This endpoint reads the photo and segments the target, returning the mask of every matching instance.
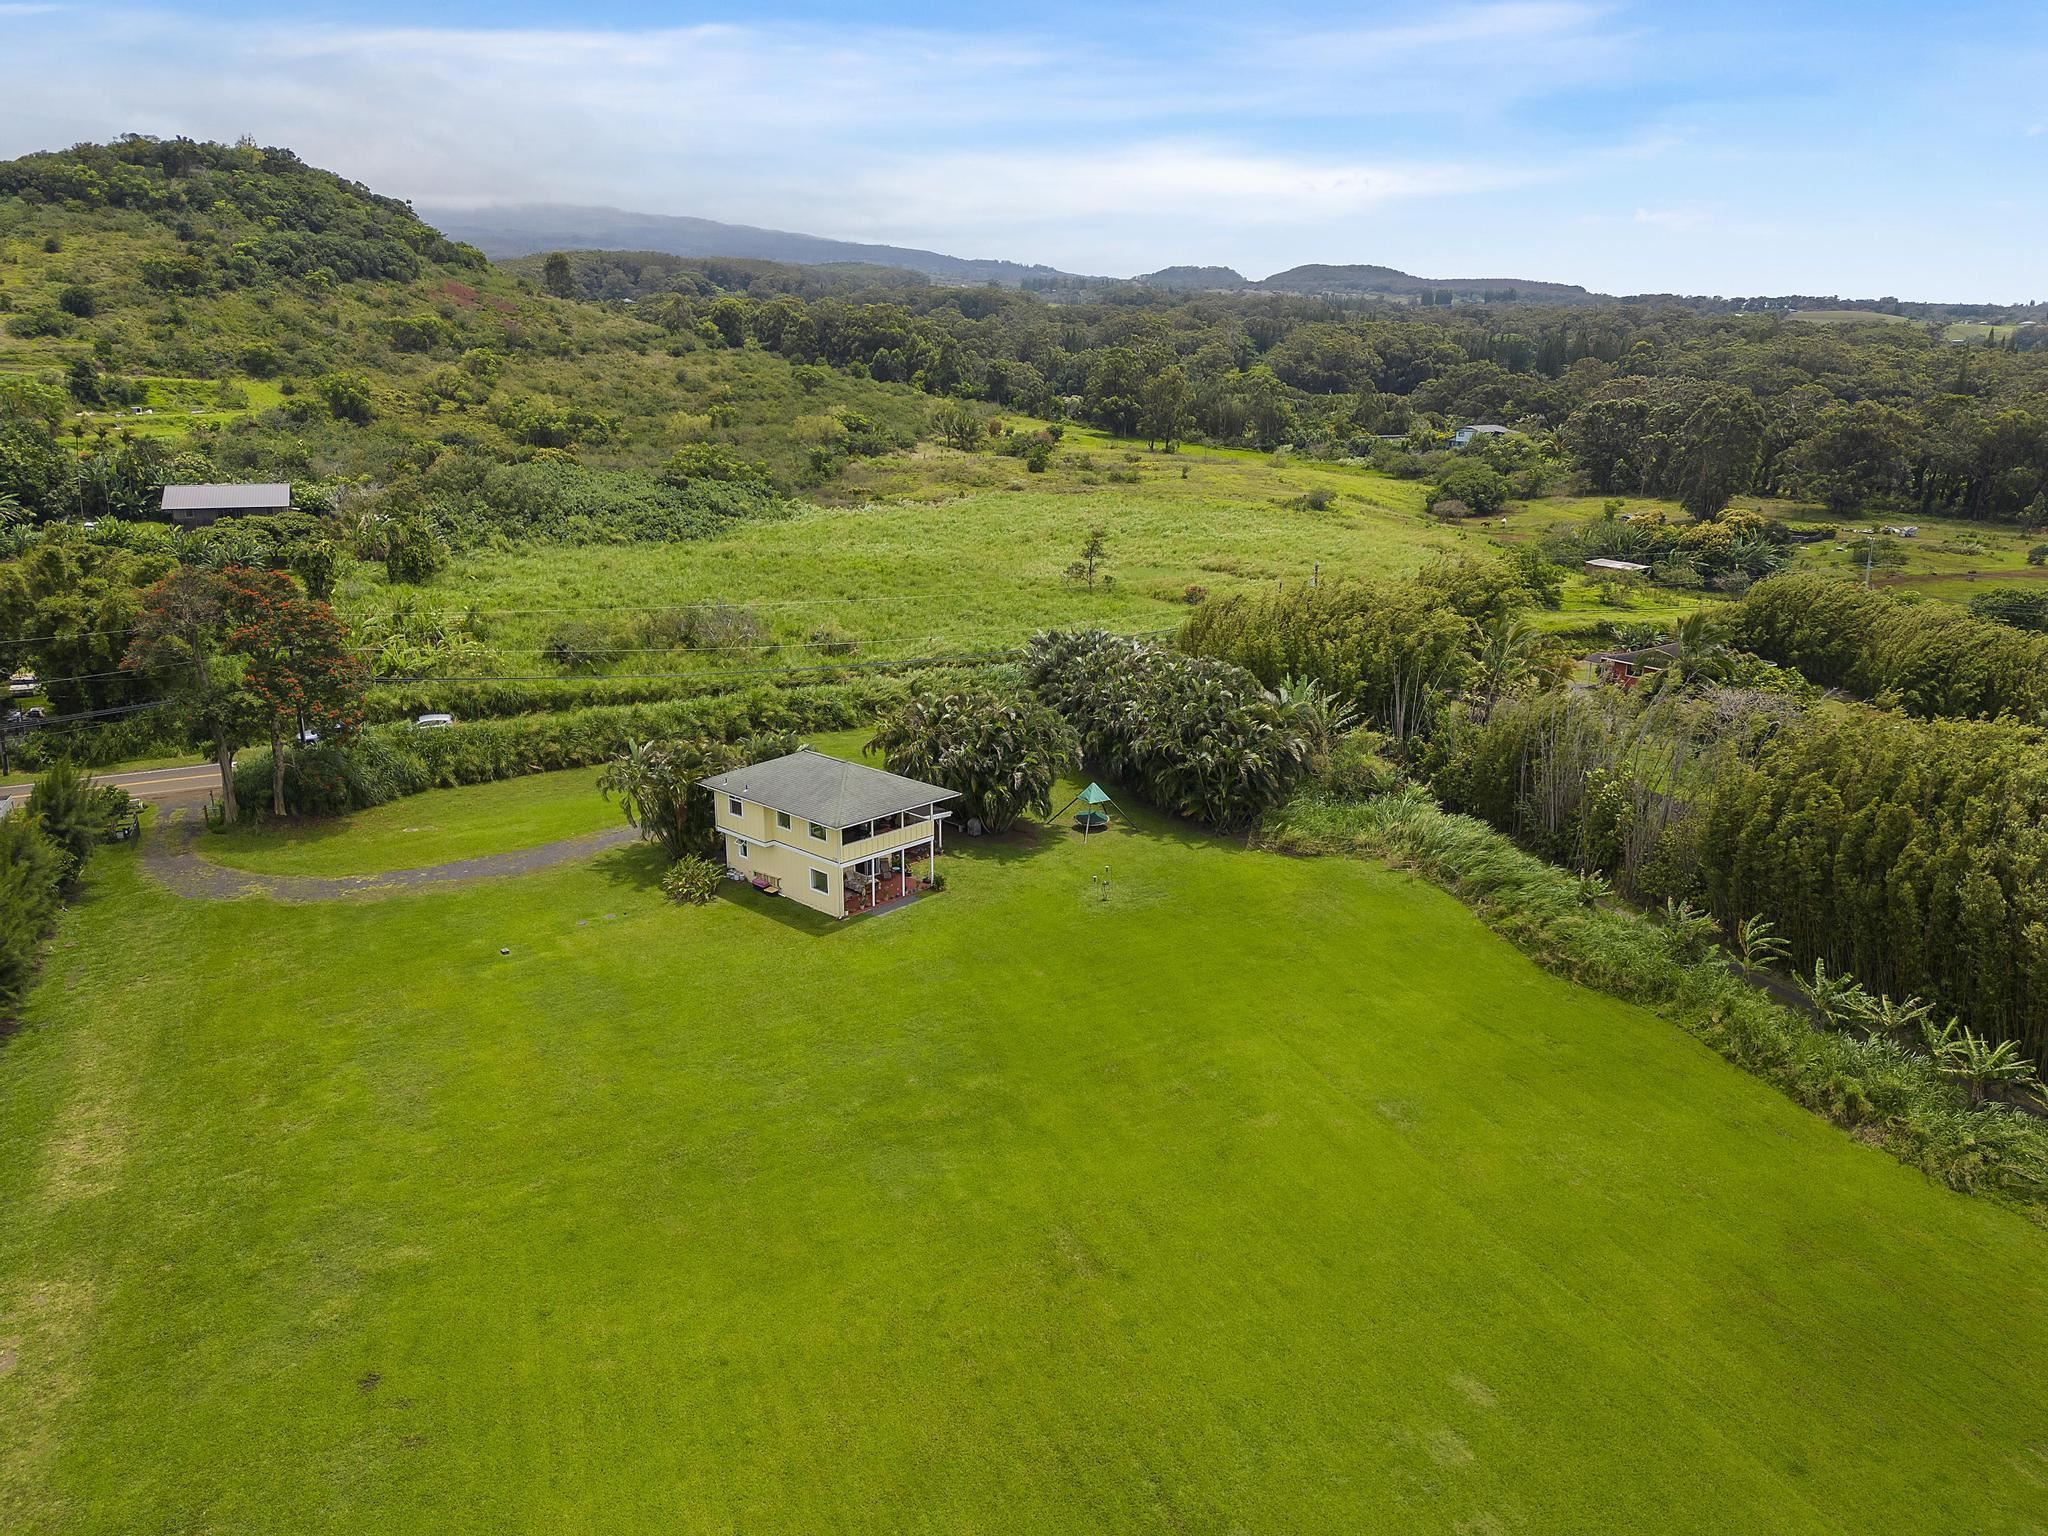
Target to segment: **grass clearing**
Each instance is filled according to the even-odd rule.
[[[1909,317],[1898,314],[1862,309],[1815,309],[1785,311],[1785,318],[1813,324],[1832,325],[1880,324],[1888,325],[1913,323]]]
[[[1544,975],[1443,894],[1369,862],[1268,856],[1141,815],[1139,832],[954,843],[947,891],[880,918],[835,925],[739,889],[695,910],[661,900],[649,849],[466,889],[319,906],[182,902],[143,879],[130,849],[111,849],[62,926],[22,1029],[0,1048],[0,1336],[19,1357],[0,1382],[1,1524],[12,1530],[1072,1530],[2035,1530],[2048,1473],[2048,1234],[2000,1206],[1951,1194],[1805,1114],[1656,1017]],[[460,792],[465,814],[527,828],[519,781]],[[320,852],[363,868],[390,830],[360,819]],[[93,1180],[60,1182],[78,1125],[106,1131]]]
[[[261,874],[328,876],[387,873],[542,845],[620,824],[621,810],[597,792],[595,770],[581,769],[528,776],[504,782],[429,791],[337,819],[247,823],[205,837],[199,851],[213,862]]]

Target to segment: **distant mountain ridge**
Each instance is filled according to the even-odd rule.
[[[502,262],[554,251],[655,253],[678,257],[755,259],[805,266],[869,266],[913,271],[951,284],[1056,287],[1106,285],[1116,279],[1067,272],[1049,265],[956,256],[917,248],[855,242],[687,216],[647,214],[594,205],[526,204],[463,210],[420,207],[420,215],[448,235]],[[1306,295],[1378,296],[1406,301],[1461,300],[1593,302],[1605,297],[1577,285],[1513,278],[1429,279],[1377,264],[1306,264],[1253,281],[1229,266],[1174,265],[1129,280],[1165,291],[1260,291]]]
[[[1259,286],[1229,266],[1176,265],[1136,277],[1134,281],[1147,286],[1174,291],[1226,291],[1253,288]]]
[[[1267,291],[1307,294],[1355,294],[1415,298],[1445,293],[1461,298],[1486,298],[1509,302],[1518,299],[1577,302],[1608,298],[1577,285],[1510,277],[1490,278],[1423,278],[1385,266],[1306,264],[1275,274],[1252,286]]]
[[[562,204],[529,204],[466,210],[419,208],[420,215],[452,238],[473,245],[496,261],[558,250],[608,250],[662,253],[675,256],[761,259],[800,265],[859,264],[900,268],[959,283],[1022,286],[1027,279],[1087,281],[1049,266],[992,259],[965,258],[919,249],[847,241],[686,216],[645,214],[597,206]]]

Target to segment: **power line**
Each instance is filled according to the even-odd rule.
[[[12,732],[30,732],[55,728],[76,723],[131,714],[168,705],[172,701],[160,699],[117,706],[81,711],[59,716],[29,717],[0,722],[0,728]]]
[[[92,638],[130,636],[141,632],[140,627],[124,629],[73,631],[41,636],[9,637],[0,641],[0,645],[29,645],[56,640],[72,640]]]

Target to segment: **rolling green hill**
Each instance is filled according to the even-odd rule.
[[[667,326],[619,307],[559,301],[425,224],[405,205],[303,163],[288,151],[134,138],[0,163],[0,383],[43,385],[74,442],[111,434],[162,439],[196,428],[194,474],[385,478],[453,447],[503,459],[568,448],[596,467],[654,466],[687,441],[719,441],[793,478],[806,449],[791,427],[798,418],[854,409],[905,440],[923,424],[927,406],[914,391],[839,374],[799,377],[783,358],[703,347],[693,328]]]

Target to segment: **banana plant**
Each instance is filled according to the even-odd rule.
[[[1787,957],[1790,947],[1775,931],[1773,925],[1762,916],[1752,916],[1743,920],[1734,929],[1731,939],[1738,961],[1746,975],[1753,976],[1782,963]]]
[[[1981,1106],[1996,1088],[2010,1088],[2027,1094],[2044,1103],[2043,1086],[2034,1063],[2022,1053],[2016,1041],[2004,1040],[1993,1044],[1965,1029],[1943,1054],[1936,1056],[1936,1068],[1942,1075],[1961,1084],[1973,1106]]]
[[[1831,973],[1824,959],[1816,958],[1811,977],[1795,977],[1796,984],[1826,1028],[1837,1029],[1866,1018],[1874,999],[1851,975]]]

